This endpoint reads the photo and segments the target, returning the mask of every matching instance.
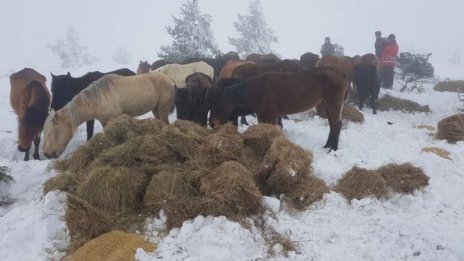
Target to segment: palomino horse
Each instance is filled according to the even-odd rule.
[[[199,72],[203,73],[207,75],[212,78],[214,78],[214,70],[211,66],[204,62],[200,61],[201,62],[197,62],[186,64],[168,64],[155,70],[155,71],[164,73],[173,79],[178,89],[179,88],[184,88],[186,85],[185,81],[186,77],[194,73]]]
[[[10,101],[13,108],[18,117],[19,126],[18,141],[18,150],[25,153],[24,160],[29,160],[29,153],[33,141],[35,146],[33,156],[34,159],[40,159],[39,152],[40,137],[50,106],[50,93],[45,85],[46,79],[44,76],[32,69],[28,68],[24,68],[24,69],[15,73],[10,76],[11,91],[10,92]]]
[[[45,122],[44,133],[44,142],[43,153],[48,158],[56,158],[62,153],[71,139],[75,131],[80,124],[89,120],[96,119],[100,121],[103,126],[106,126],[107,122],[123,114],[127,114],[130,116],[138,116],[146,113],[152,111],[155,117],[167,123],[169,114],[174,110],[174,104],[175,88],[174,83],[169,77],[162,73],[156,72],[152,72],[144,74],[124,77],[112,74],[103,77],[78,94],[67,105],[57,112],[52,111]]]
[[[53,95],[51,103],[51,109],[56,111],[64,107],[67,103],[71,101],[74,96],[89,86],[93,82],[108,74],[115,74],[123,76],[131,76],[136,74],[129,69],[125,68],[120,69],[104,73],[97,71],[86,73],[85,75],[76,78],[71,76],[69,72],[65,75],[56,75],[51,74],[52,78],[51,89]],[[89,139],[93,136],[94,126],[94,120],[86,122],[87,132],[87,139]]]
[[[250,109],[257,114],[258,122],[263,123],[277,124],[279,116],[297,113],[307,110],[322,102],[327,112],[330,129],[327,141],[324,147],[337,151],[341,126],[341,114],[348,89],[346,78],[342,73],[335,69],[327,67],[296,73],[265,73],[225,88],[223,92],[213,104],[211,109],[210,118],[210,125],[214,128],[228,121],[235,107],[244,107]]]
[[[146,61],[140,61],[136,73],[137,74],[147,73],[151,71],[151,65]]]

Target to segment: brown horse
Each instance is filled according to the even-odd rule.
[[[245,60],[247,61],[251,61],[257,63],[274,63],[280,61],[281,59],[275,55],[271,53],[267,54],[263,54],[251,53],[253,54],[248,55]]]
[[[10,92],[10,101],[13,108],[18,117],[19,126],[18,141],[18,150],[25,153],[24,160],[29,160],[29,153],[33,141],[35,146],[33,156],[34,159],[39,159],[39,150],[40,138],[44,123],[49,111],[51,96],[45,84],[46,80],[44,76],[32,69],[28,68],[24,68],[24,69],[15,73],[10,76],[11,91]]]
[[[138,66],[136,74],[140,74],[147,73],[151,71],[151,65],[146,61],[139,61],[139,66]]]
[[[359,55],[357,55],[353,57],[353,61],[355,66],[362,64],[365,64],[372,65],[375,67],[377,67],[377,62],[378,64],[377,58],[374,54],[370,53],[368,53],[361,56]]]
[[[255,63],[250,61],[236,60],[228,60],[222,69],[219,74],[218,79],[219,80],[226,78],[231,78],[234,71],[238,66],[245,64],[253,64]]]
[[[242,64],[236,67],[233,71],[231,79],[232,78],[247,79],[262,73],[269,72],[282,72],[293,73],[301,71],[299,64],[291,60],[286,59],[281,61],[276,62],[262,63],[248,63]]]
[[[322,102],[326,110],[330,127],[329,135],[324,148],[329,148],[332,150],[337,150],[341,126],[341,114],[348,89],[346,78],[342,73],[333,68],[323,67],[297,73],[265,73],[224,88],[212,105],[210,116],[210,125],[214,128],[228,121],[233,110],[238,107],[244,107],[250,109],[257,114],[258,122],[263,123],[277,124],[279,116],[297,113],[307,110]]]

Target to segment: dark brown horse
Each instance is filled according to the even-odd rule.
[[[316,64],[320,57],[316,54],[309,52],[307,52],[300,56],[300,66],[302,70],[308,70],[312,69],[316,67]]]
[[[257,63],[272,63],[280,61],[281,59],[275,55],[271,53],[267,54],[261,54],[253,53],[249,55],[248,55],[245,60],[247,61],[251,61]]]
[[[187,76],[185,80],[186,84],[186,88],[180,88],[176,89],[175,103],[176,107],[177,119],[184,120],[189,120],[203,126],[207,126],[207,116],[210,108],[209,91],[214,85],[213,81],[210,76],[206,75],[207,74],[197,72]]]
[[[247,79],[262,73],[269,72],[282,72],[293,73],[301,71],[299,64],[291,60],[286,59],[277,62],[261,63],[248,63],[237,66],[234,70],[232,74],[232,78]]]
[[[291,74],[292,73],[265,73],[231,86],[226,87],[212,105],[210,116],[210,125],[215,128],[229,120],[231,114],[236,107],[244,107],[250,109],[257,114],[258,122],[263,123],[277,124],[279,116],[297,113],[308,110],[322,102],[327,112],[330,129],[327,141],[324,147],[333,150],[337,150],[341,126],[341,114],[348,89],[346,77],[342,73],[335,69],[327,67],[323,67],[307,71]]]
[[[47,117],[50,105],[50,93],[45,84],[46,78],[42,75],[34,70],[29,68],[26,68],[11,75],[10,80],[11,87],[10,98],[11,104],[15,112],[18,116],[19,127],[18,140],[18,150],[25,153],[24,161],[29,160],[29,153],[33,141],[34,143],[34,148],[33,159],[40,159],[39,154],[39,150],[40,138],[46,117]]]

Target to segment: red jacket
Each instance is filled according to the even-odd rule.
[[[382,65],[387,66],[395,66],[397,61],[398,49],[398,44],[397,46],[396,42],[391,42],[386,45],[382,53],[381,62]]]

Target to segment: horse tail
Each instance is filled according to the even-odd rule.
[[[175,94],[174,94],[174,98],[171,105],[170,112],[171,113],[173,113],[176,107],[175,100],[175,95],[177,92],[179,89],[176,84],[174,84],[174,88],[175,92],[174,92]]]

